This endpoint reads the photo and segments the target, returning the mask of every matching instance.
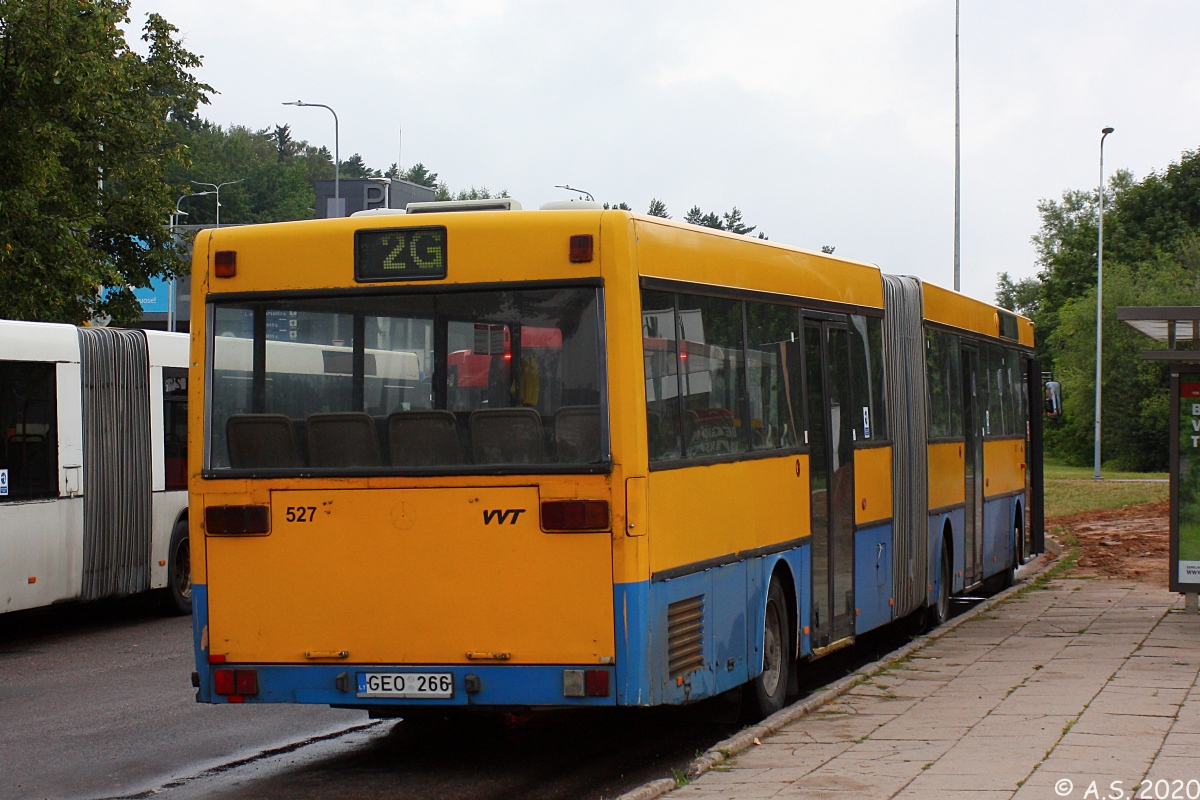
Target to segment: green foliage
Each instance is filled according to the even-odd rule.
[[[664,202],[655,198],[651,200],[648,208],[647,215],[652,216],[669,219],[670,217]]]
[[[1166,366],[1140,358],[1140,351],[1162,347],[1115,319],[1118,305],[1195,305],[1200,303],[1200,152],[1185,152],[1178,163],[1137,183],[1127,171],[1117,171],[1106,186],[1104,235],[1103,392],[1102,454],[1108,466],[1133,470],[1165,470],[1168,451],[1168,378]],[[1097,192],[1065,191],[1060,201],[1040,201],[1041,229],[1033,238],[1040,268],[1036,289],[1026,280],[1014,282],[1002,273],[996,298],[1034,318],[1043,368],[1051,369],[1064,386],[1064,418],[1046,423],[1046,449],[1070,464],[1090,464],[1093,447],[1097,241]]]
[[[1007,272],[1003,272],[998,275],[998,283],[996,295],[996,303],[1001,307],[1028,317],[1036,312],[1042,284],[1036,277],[1022,278],[1014,281]]]
[[[328,151],[293,139],[288,125],[256,131],[240,126],[225,128],[202,121],[177,132],[190,158],[189,166],[175,165],[167,172],[171,182],[197,193],[206,188],[193,185],[192,181],[217,184],[241,179],[240,183],[224,187],[220,195],[222,224],[248,224],[313,218],[315,203],[314,182],[319,179],[333,179],[333,163]],[[215,223],[216,198],[210,195],[181,201],[178,207],[188,215],[180,220],[185,224],[206,225]]]
[[[1200,274],[1166,258],[1154,265],[1145,265],[1136,270],[1122,263],[1105,263],[1103,342],[1103,459],[1115,468],[1141,472],[1165,469],[1167,461],[1169,386],[1167,365],[1141,358],[1141,351],[1162,347],[1115,318],[1118,305],[1192,305],[1200,295]],[[1064,384],[1064,415],[1056,424],[1047,425],[1046,436],[1049,451],[1060,454],[1068,464],[1090,463],[1093,448],[1096,296],[1094,288],[1081,297],[1071,299],[1061,308],[1050,345],[1057,354],[1055,377]]]
[[[136,319],[141,311],[128,286],[147,286],[152,278],[179,269],[178,247],[163,227],[174,207],[176,189],[165,173],[186,160],[185,152],[172,131],[195,124],[195,111],[212,90],[191,75],[201,60],[181,46],[176,29],[158,14],[149,14],[141,33],[148,50],[144,57],[131,50],[120,27],[128,22],[128,0],[0,0],[0,317],[78,323],[103,314],[123,323]],[[101,286],[121,287],[102,296]]]
[[[690,224],[726,231],[742,235],[749,235],[758,228],[744,224],[741,211],[735,206],[731,211],[719,216],[716,212],[703,212],[699,206],[695,205],[685,214],[684,221]],[[667,216],[665,206],[659,200],[652,200],[650,214],[657,216]],[[757,238],[767,240],[766,235],[760,232]],[[654,210],[661,210],[662,214],[654,214]]]
[[[366,165],[360,154],[355,153],[350,158],[343,161],[341,166],[340,177],[353,179],[360,178],[378,178],[383,177],[383,173]]]
[[[605,210],[612,209],[619,210],[632,211],[632,208],[628,204],[624,202],[620,202],[619,204],[611,205],[607,202],[602,205]]]

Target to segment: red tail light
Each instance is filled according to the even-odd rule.
[[[607,501],[589,500],[572,500],[568,501],[546,501],[541,504],[541,514],[542,528],[547,531],[572,531],[605,530],[609,528],[609,505]]]
[[[228,250],[224,251],[216,251],[214,258],[214,272],[216,277],[229,278],[236,276],[237,267],[236,262],[236,251]]]
[[[258,690],[257,671],[253,669],[239,669],[235,671],[235,682],[236,694],[243,695],[258,695]]]
[[[259,691],[256,669],[239,669],[219,668],[213,671],[213,679],[214,693],[220,696],[230,697],[232,702],[234,697],[240,698],[257,695]]]
[[[593,669],[586,671],[585,676],[587,695],[590,697],[608,697],[610,693],[610,673],[606,670]]]
[[[209,535],[248,535],[270,533],[270,511],[269,506],[247,505],[245,506],[212,506],[205,509],[205,528]]]

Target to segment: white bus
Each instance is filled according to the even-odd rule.
[[[188,541],[186,453],[188,335],[0,320],[0,614],[72,600],[92,600],[160,589],[165,608],[178,614],[191,612],[190,554]]]

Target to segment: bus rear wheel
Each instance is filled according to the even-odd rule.
[[[772,579],[768,592],[764,615],[763,652],[763,671],[745,687],[743,697],[746,718],[761,719],[780,710],[784,705],[792,659],[788,620],[789,616],[785,593],[777,581]]]
[[[168,550],[167,567],[168,571],[167,584],[162,596],[164,611],[172,615],[184,615],[192,613],[192,584],[191,580],[189,526],[186,519],[181,519],[174,526]]]

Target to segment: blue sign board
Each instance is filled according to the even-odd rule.
[[[168,313],[171,284],[169,280],[164,278],[156,278],[151,280],[151,285],[147,288],[136,288],[132,290],[144,313]]]

